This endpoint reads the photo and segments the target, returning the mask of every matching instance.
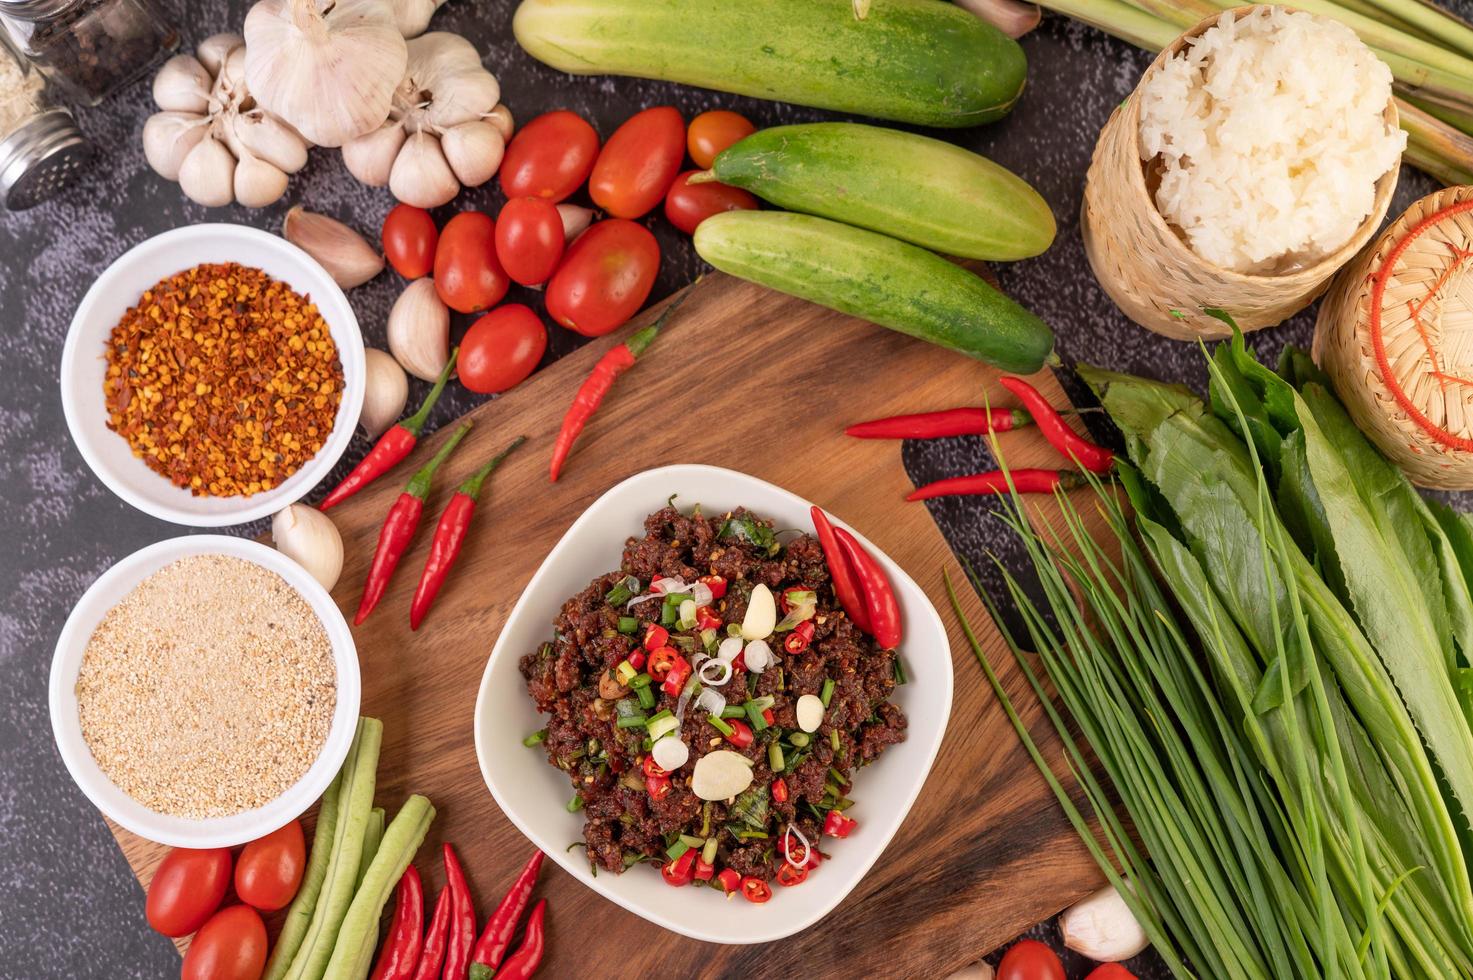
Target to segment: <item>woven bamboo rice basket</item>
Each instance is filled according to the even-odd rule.
[[[1327,373],[1356,424],[1418,485],[1441,489],[1473,489],[1473,187],[1449,187],[1419,200],[1336,278],[1318,315],[1313,347],[1314,357]]]
[[[1396,185],[1399,168],[1394,168],[1378,180],[1373,209],[1345,246],[1310,266],[1271,275],[1249,275],[1222,268],[1199,257],[1156,208],[1151,163],[1140,158],[1140,100],[1135,94],[1113,112],[1099,138],[1087,176],[1081,222],[1086,253],[1097,279],[1121,310],[1135,322],[1167,337],[1186,340],[1222,338],[1230,332],[1224,323],[1200,312],[1206,307],[1229,311],[1244,332],[1276,325],[1309,305],[1324,291],[1334,273],[1368,242],[1385,217]],[[1157,56],[1136,89],[1193,38],[1217,23],[1219,12],[1184,33]],[[1388,103],[1386,118],[1392,126],[1399,125],[1394,100]],[[1259,8],[1248,6],[1232,10],[1238,16]]]

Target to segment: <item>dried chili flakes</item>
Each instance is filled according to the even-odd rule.
[[[109,338],[104,386],[109,428],[121,434],[146,465],[198,496],[250,495],[275,488],[318,452],[332,428],[344,384],[341,363],[327,324],[310,300],[258,269],[234,263],[198,265],[157,283],[123,316]]]

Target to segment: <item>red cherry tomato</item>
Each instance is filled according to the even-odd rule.
[[[533,119],[516,133],[506,148],[499,170],[501,187],[508,200],[527,196],[543,198],[553,202],[562,201],[577,191],[588,178],[599,151],[599,138],[591,125],[576,114],[568,111],[554,111]]]
[[[241,854],[235,869],[235,890],[241,900],[262,911],[274,911],[285,907],[296,895],[305,867],[305,842],[300,824],[293,820],[280,829],[247,844]]]
[[[491,217],[481,212],[467,211],[456,215],[445,225],[436,248],[433,272],[436,290],[442,301],[452,309],[464,313],[476,312],[490,308],[504,297],[509,287],[509,280],[497,258],[495,248],[495,223]]]
[[[161,862],[148,888],[146,903],[146,916],[152,928],[166,936],[177,938],[195,932],[213,915],[223,899],[231,877],[231,854],[227,848],[201,850],[174,848]]]
[[[598,156],[589,181],[589,193],[594,202],[614,217],[639,218],[655,208],[664,197],[678,174],[684,156],[685,124],[678,110],[667,105],[641,111],[624,122],[607,141]]]
[[[390,210],[384,222],[381,234],[381,244],[387,260],[398,273],[408,279],[415,279],[431,274],[439,235],[433,219],[427,211],[401,203]]]
[[[997,980],[1066,980],[1066,975],[1059,957],[1045,944],[1029,939],[1023,939],[1014,944],[1003,956],[998,966]]]
[[[547,330],[535,312],[526,306],[518,304],[507,304],[497,308],[474,322],[461,341],[457,367],[462,384],[471,391],[486,394],[505,392],[527,378],[540,362],[547,346]]]
[[[182,980],[259,980],[265,967],[268,944],[266,930],[258,911],[246,905],[235,905],[222,910],[209,919],[194,937],[182,964]]]
[[[585,336],[602,336],[622,325],[642,307],[653,286],[660,262],[660,249],[654,236],[644,227],[631,221],[617,218],[595,223],[569,246],[563,261],[547,285],[546,309],[556,322]]]
[[[689,177],[700,172],[692,170],[679,175],[671,187],[665,201],[665,215],[676,228],[687,234],[693,234],[700,222],[717,213],[735,210],[756,210],[759,206],[756,198],[747,191],[712,181],[698,184],[688,184]]]
[[[527,197],[508,200],[498,216],[495,235],[497,257],[510,278],[523,285],[540,285],[550,278],[563,254],[566,237],[561,215],[556,205],[547,199]]]
[[[1106,963],[1097,967],[1086,976],[1085,980],[1138,980],[1134,974],[1118,963]]]
[[[725,149],[754,132],[755,126],[741,114],[725,110],[712,110],[700,114],[691,121],[687,137],[689,153],[693,161],[702,169],[710,168],[716,156]]]

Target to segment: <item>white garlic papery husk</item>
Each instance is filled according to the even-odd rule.
[[[164,178],[178,181],[187,197],[205,206],[216,207],[236,201],[247,207],[262,207],[278,201],[286,190],[287,176],[306,164],[308,144],[294,129],[255,104],[244,81],[245,47],[239,35],[220,33],[202,41],[195,55],[178,54],[166,62],[153,82],[154,99],[163,111],[148,118],[143,129],[144,154],[151,167]]]
[[[498,170],[505,146],[501,123],[495,117],[501,90],[494,76],[482,66],[476,47],[460,36],[446,32],[434,32],[409,40],[406,72],[393,94],[393,107],[380,129],[344,146],[344,160],[350,171],[365,183],[380,187],[385,180],[397,200],[422,208],[436,207],[451,201],[462,186],[477,186],[489,180]]]
[[[397,27],[392,2],[383,0],[258,0],[245,17],[246,80],[260,104],[295,128],[312,144],[335,147],[382,126],[393,104],[396,84],[403,78],[408,56],[406,42]]]
[[[424,33],[434,13],[444,4],[445,0],[393,0],[396,24],[404,38],[414,38]]]

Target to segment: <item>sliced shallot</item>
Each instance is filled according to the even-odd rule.
[[[787,863],[797,869],[801,869],[808,863],[812,852],[811,844],[796,824],[789,822],[783,838],[785,859]],[[793,856],[794,852],[791,839],[795,834],[803,846],[803,861],[795,861]]]
[[[698,673],[701,682],[709,687],[719,687],[725,685],[731,678],[733,672],[731,662],[726,660],[718,659],[708,660],[699,666]],[[713,713],[719,713],[719,709]]]
[[[678,737],[672,735],[660,739],[654,743],[651,754],[656,764],[668,772],[673,772],[685,764],[689,756],[689,747]]]
[[[742,653],[744,642],[738,637],[726,637],[717,648],[717,659],[729,663],[734,661],[736,657]]]
[[[704,709],[713,717],[719,717],[727,704],[726,697],[719,692],[708,687],[699,694],[696,701],[697,706]]]
[[[744,663],[749,671],[755,673],[762,673],[774,660],[770,646],[763,640],[757,639],[747,644],[744,651]]]

